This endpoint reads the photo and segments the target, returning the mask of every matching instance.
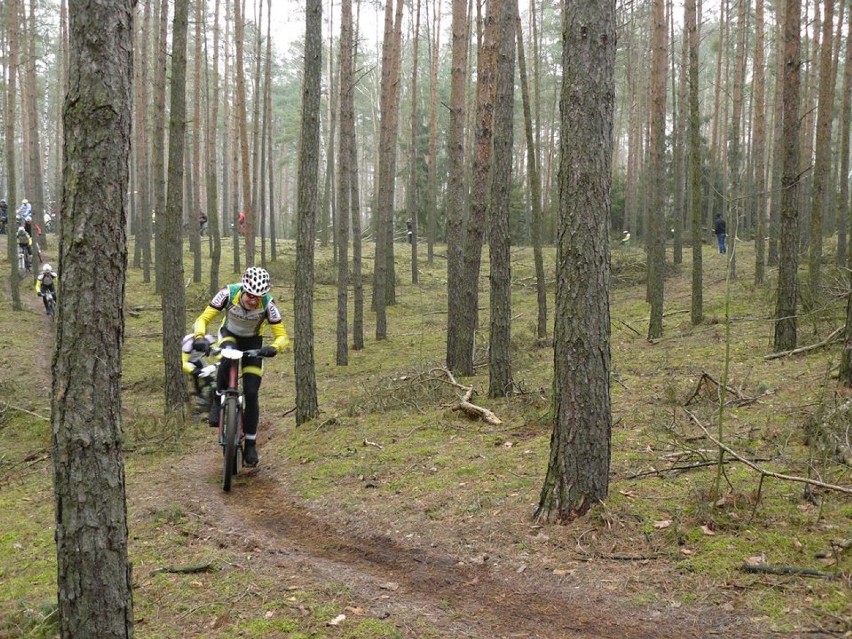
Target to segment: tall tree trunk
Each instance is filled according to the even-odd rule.
[[[206,135],[206,185],[208,221],[212,243],[211,250],[210,279],[209,294],[211,298],[219,288],[218,277],[221,258],[220,210],[218,196],[219,191],[217,173],[218,144],[217,127],[219,107],[219,28],[220,0],[215,0],[213,35],[213,56],[212,91],[211,95],[210,58],[207,54],[205,38],[205,91],[207,104],[205,129]],[[228,219],[224,210],[221,218]],[[227,207],[227,198],[223,196],[223,201]]]
[[[70,75],[64,111],[65,129],[62,205],[63,221],[59,265],[63,280],[53,361],[52,415],[59,624],[61,637],[89,637],[124,639],[133,636],[133,608],[122,446],[121,358],[124,332],[124,300],[127,263],[126,221],[132,111],[133,0],[70,0]],[[94,329],[91,302],[98,300]]]
[[[536,277],[537,309],[537,339],[544,340],[547,336],[547,312],[546,287],[542,247],[542,222],[540,178],[538,164],[538,141],[533,134],[532,120],[521,22],[518,14],[516,21],[518,58],[523,107],[525,132],[527,144],[527,168],[531,191],[532,220],[531,239],[533,248]]]
[[[833,67],[832,41],[834,13],[834,0],[825,0],[824,7],[822,44],[820,53],[819,88],[819,98],[815,155],[813,175],[809,254],[809,285],[813,299],[818,299],[821,283],[821,269],[823,237],[823,219],[831,166],[831,132],[834,107],[836,71]],[[840,14],[842,20],[842,10]]]
[[[611,430],[610,390],[609,267],[609,223],[611,208],[611,165],[613,140],[614,74],[616,43],[615,0],[563,0],[563,31],[562,60],[565,73],[562,87],[559,192],[559,233],[554,336],[553,429],[548,467],[534,519],[541,521],[569,521],[581,516],[608,495]]]
[[[10,267],[9,280],[13,311],[22,311],[19,280],[17,269],[17,243],[15,239],[15,231],[12,226],[12,219],[17,200],[16,185],[15,136],[16,106],[16,69],[18,64],[19,46],[18,40],[19,28],[17,0],[9,0],[6,4],[6,25],[8,41],[7,63],[5,67],[6,75],[5,114],[4,130],[7,188],[9,227],[7,234],[7,254]]]
[[[800,175],[799,166],[800,121],[799,117],[801,0],[785,0],[784,35],[783,128],[783,164],[779,265],[775,315],[774,348],[776,352],[795,348],[797,341],[797,286],[799,222],[798,196]]]
[[[755,247],[755,285],[762,285],[765,277],[765,240],[767,225],[767,208],[765,164],[765,84],[764,37],[764,0],[755,0],[755,25],[754,94],[754,177],[756,226]]]
[[[392,10],[392,2],[388,2],[385,13],[384,42],[382,52],[381,111],[377,212],[373,302],[376,312],[376,340],[387,339],[387,321],[386,306],[394,302],[393,238],[396,149],[396,140],[398,129],[398,88],[401,29],[401,17],[403,0],[397,0],[396,16]]]
[[[167,33],[169,0],[161,0],[156,18],[157,34],[155,50],[156,65],[154,71],[153,101],[152,168],[153,201],[152,205],[154,232],[155,280],[156,289],[159,295],[164,292],[162,278],[163,221],[166,195],[165,170],[165,121],[167,46]]]
[[[842,98],[841,134],[840,149],[840,171],[841,181],[837,215],[839,228],[849,229],[850,221],[849,185],[850,145],[850,129],[852,129],[852,7],[850,7],[847,23],[847,31]],[[852,387],[852,250],[848,250],[844,240],[844,254],[846,267],[850,272],[850,291],[847,296],[847,308],[844,349],[842,355],[840,369],[840,381],[847,387]],[[845,238],[846,232],[838,238],[839,243],[841,237]],[[842,252],[838,245],[838,253]]]
[[[349,168],[350,172],[350,201],[353,248],[352,273],[353,301],[353,350],[362,350],[364,346],[364,298],[362,268],[362,230],[360,204],[359,175],[356,137],[354,125],[350,129],[350,138],[347,143],[350,154]],[[357,48],[358,36],[357,21],[353,35],[353,48],[352,52],[353,70],[357,65]],[[348,106],[352,111],[348,116],[354,123],[354,93],[353,100],[349,101]]]
[[[467,13],[466,0],[452,0],[452,49],[449,121],[447,138],[448,174],[446,204],[447,278],[448,309],[446,363],[449,371],[460,372],[462,364],[459,358],[459,349],[456,343],[460,330],[461,319],[457,302],[461,295],[464,274],[463,255],[465,222],[464,218],[465,202],[463,177],[465,164],[464,151],[465,70],[467,66]]]
[[[183,419],[186,400],[186,388],[183,377],[181,354],[181,340],[184,334],[186,317],[184,285],[182,214],[183,210],[184,150],[186,135],[186,61],[188,14],[188,0],[175,0],[172,35],[171,76],[170,92],[168,185],[165,212],[162,220],[163,244],[163,263],[162,272],[164,289],[169,294],[163,296],[162,313],[163,335],[163,358],[165,369],[165,412]]]
[[[275,181],[273,157],[273,122],[271,100],[271,87],[272,83],[271,66],[272,53],[271,44],[271,19],[267,24],[267,40],[265,97],[264,95],[265,107],[268,121],[266,130],[268,155],[267,160],[269,181],[268,185],[269,193],[269,220],[270,256],[272,262],[277,261],[277,243],[274,186]],[[271,17],[272,0],[268,0],[268,13]]]
[[[319,159],[319,134],[320,86],[322,46],[321,22],[322,18],[322,0],[306,0],[305,62],[302,89],[301,138],[299,153],[296,274],[294,284],[294,365],[296,396],[296,420],[297,426],[318,416],[317,388],[314,357],[313,312],[312,300],[314,277],[314,246],[316,234],[317,199],[317,182]]]
[[[689,146],[688,161],[689,187],[691,219],[692,269],[691,304],[691,321],[694,326],[703,322],[703,258],[701,192],[701,152],[699,98],[699,50],[700,42],[696,4],[696,0],[685,0],[685,23],[689,46],[689,105],[688,110]]]
[[[148,0],[145,4],[143,28],[139,39],[142,45],[139,49],[141,53],[140,67],[143,80],[139,91],[138,118],[139,128],[137,141],[138,151],[137,155],[140,220],[136,243],[141,246],[141,262],[143,273],[143,283],[151,283],[153,216],[154,207],[152,201],[152,167],[153,109],[153,91],[148,90],[152,88],[156,56],[156,49],[151,48],[152,43],[151,36],[153,28],[153,11],[156,0]]]
[[[741,193],[741,128],[743,109],[743,97],[745,77],[746,52],[745,41],[747,0],[738,0],[737,30],[733,89],[733,107],[729,143],[729,156],[728,191],[730,199],[728,227],[730,240],[727,249],[727,253],[731,278],[736,278],[736,245],[738,238],[739,227],[743,213]]]
[[[438,65],[440,45],[441,0],[433,0],[433,15],[430,28],[430,88],[429,111],[429,138],[427,160],[428,165],[427,228],[427,262],[430,267],[434,261],[434,247],[436,235],[438,194],[437,179],[438,91]]]
[[[340,139],[338,147],[337,220],[338,272],[337,289],[337,336],[336,363],[340,366],[348,365],[348,304],[349,264],[348,255],[349,237],[350,164],[351,156],[348,145],[352,138],[352,131],[354,124],[352,117],[354,113],[352,106],[354,86],[353,79],[352,49],[353,45],[352,32],[352,7],[351,0],[341,0],[341,28],[339,46],[339,73]]]
[[[785,2],[778,2],[776,6],[776,34],[775,57],[774,118],[772,143],[773,147],[772,157],[769,230],[769,241],[767,257],[767,266],[773,267],[778,265],[778,248],[780,232],[781,204],[782,196],[781,185],[783,170],[784,141],[783,124],[783,101],[782,97],[785,65],[784,54],[784,10]]]
[[[202,272],[202,245],[201,226],[198,220],[198,214],[207,207],[202,204],[201,189],[201,146],[202,142],[201,129],[201,85],[202,81],[201,66],[203,55],[202,40],[203,4],[202,0],[195,0],[195,11],[193,93],[192,145],[191,204],[189,208],[189,231],[190,243],[193,254],[193,283],[201,282]]]
[[[494,207],[494,202],[489,196],[491,166],[496,166],[496,159],[492,155],[496,85],[497,50],[500,36],[500,0],[489,0],[486,4],[486,14],[482,40],[478,52],[475,131],[474,142],[472,146],[473,158],[470,204],[463,244],[463,274],[460,285],[460,298],[452,300],[451,307],[455,306],[458,314],[458,333],[453,341],[458,351],[453,358],[456,363],[455,373],[471,377],[474,373],[474,362],[475,332],[478,325],[478,298],[482,248],[489,206]]]
[[[648,330],[648,339],[661,338],[663,331],[664,273],[665,267],[664,197],[665,189],[665,129],[667,32],[663,0],[652,0],[652,15],[651,78],[649,93],[651,106],[650,121],[649,155],[650,175],[653,182],[649,212],[648,257],[648,288],[650,308],[650,318]]]
[[[27,196],[32,207],[32,216],[34,235],[36,227],[44,229],[44,214],[46,206],[43,184],[42,154],[38,112],[38,97],[37,93],[38,81],[36,75],[36,43],[37,37],[35,11],[36,0],[30,0],[28,36],[28,53],[26,62],[27,92],[27,122],[29,130],[28,139],[28,154],[29,174],[31,178],[31,187],[28,191]],[[33,237],[33,243],[39,242],[41,248],[47,248],[48,235],[44,234],[40,237]],[[33,251],[34,264],[32,268],[37,269],[39,262],[39,251]]]
[[[413,284],[417,284],[419,280],[418,273],[418,249],[419,221],[417,179],[418,113],[417,106],[418,98],[417,85],[421,0],[417,0],[414,24],[412,63],[410,130],[409,157],[409,182],[407,190],[407,207],[409,240],[411,255],[411,280]]]
[[[235,117],[237,141],[239,152],[240,176],[242,211],[245,216],[244,227],[245,259],[247,267],[255,264],[255,212],[253,208],[251,167],[249,161],[249,150],[244,57],[245,23],[245,18],[242,5],[245,0],[234,0],[235,68]],[[238,234],[243,229],[237,229]]]
[[[491,196],[490,237],[490,308],[489,357],[489,397],[505,397],[514,392],[511,367],[511,262],[509,224],[512,184],[514,79],[516,38],[515,29],[516,0],[498,0],[496,17],[499,22],[495,75],[496,87],[494,105],[494,160]]]

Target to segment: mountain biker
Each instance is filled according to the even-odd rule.
[[[24,253],[25,266],[26,270],[30,270],[32,255],[32,250],[31,245],[32,241],[30,235],[23,226],[19,226],[16,235],[17,241],[19,248]]]
[[[5,199],[0,199],[0,234],[7,234],[8,212],[8,205]]]
[[[208,323],[222,312],[225,316],[219,331],[219,345],[230,345],[240,350],[260,349],[260,357],[243,356],[242,361],[244,405],[243,426],[245,437],[244,462],[246,466],[256,466],[258,462],[256,440],[259,417],[259,389],[263,373],[263,357],[273,357],[290,343],[281,315],[270,293],[271,286],[268,272],[261,267],[251,266],[246,269],[241,282],[228,285],[218,292],[194,323],[194,350],[206,352],[210,349],[206,336]],[[227,387],[230,366],[237,363],[224,358],[219,367],[216,385],[218,394]],[[211,402],[208,420],[211,426],[218,426],[219,416],[219,407],[216,402]],[[273,340],[271,345],[263,345],[263,335],[267,325],[272,330]]]
[[[183,338],[181,347],[182,369],[184,373],[192,377],[196,403],[200,407],[207,408],[210,399],[207,395],[206,390],[206,386],[199,376],[202,370],[207,364],[204,359],[204,353],[201,351],[194,350],[193,346],[195,338],[193,334],[189,333]],[[205,338],[210,346],[215,343],[215,338],[211,335],[206,335]]]
[[[22,199],[21,204],[16,211],[17,216],[19,221],[23,221],[26,217],[31,215],[31,205],[27,199]]]
[[[35,289],[38,296],[42,297],[46,312],[48,309],[48,303],[44,292],[49,292],[53,295],[54,303],[58,301],[56,289],[56,285],[58,281],[58,274],[54,272],[50,264],[46,263],[42,266],[42,270],[36,278]]]

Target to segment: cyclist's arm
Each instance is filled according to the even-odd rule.
[[[276,348],[279,353],[286,349],[290,343],[290,339],[282,321],[269,325],[273,334],[272,346]]]
[[[181,353],[182,363],[182,369],[185,374],[192,374],[195,368],[195,367],[190,361],[190,353],[183,352]]]
[[[205,338],[207,331],[207,325],[220,313],[220,309],[216,309],[215,307],[208,305],[198,318],[196,320],[193,326],[194,336],[197,339]]]
[[[42,280],[41,276],[36,278],[35,286],[35,290],[38,295],[41,291],[42,285]]]

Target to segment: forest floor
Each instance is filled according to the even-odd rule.
[[[536,525],[531,518],[546,467],[551,422],[548,416],[552,351],[536,343],[526,254],[516,253],[512,368],[523,394],[502,400],[473,397],[504,420],[500,426],[471,421],[452,409],[460,394],[442,374],[442,273],[424,268],[420,286],[399,285],[399,304],[390,310],[391,339],[351,353],[349,367],[334,366],[334,289],[320,281],[315,299],[320,419],[296,429],[291,355],[269,362],[263,386],[259,468],[243,471],[229,494],[220,488],[221,452],[199,413],[183,424],[160,418],[161,363],[152,371],[150,351],[159,349],[159,300],[130,273],[123,394],[130,552],[133,564],[136,637],[505,638],[852,637],[852,561],[842,543],[852,535],[852,499],[818,487],[761,478],[743,464],[726,462],[721,493],[714,495],[716,451],[698,424],[717,430],[714,382],[722,379],[727,326],[733,325],[725,440],[750,459],[779,472],[850,486],[850,467],[817,450],[815,439],[836,433],[830,414],[851,396],[831,378],[839,350],[833,345],[799,357],[767,361],[771,287],[754,287],[743,257],[739,278],[728,290],[730,324],[726,324],[724,261],[705,247],[706,322],[696,329],[688,324],[690,270],[674,266],[667,282],[666,336],[661,341],[647,341],[640,250],[613,254],[613,456],[609,500],[570,525]],[[0,638],[55,636],[55,567],[49,455],[50,431],[43,403],[50,386],[51,339],[34,340],[30,354],[18,353],[14,331],[2,331],[0,346],[13,355],[0,388],[0,439],[6,452],[0,459],[0,509],[9,514],[0,536],[0,611]],[[841,310],[824,310],[802,322],[803,344],[818,342],[835,328]],[[52,330],[29,287],[24,294],[26,325]],[[818,575],[751,573],[742,566],[758,557],[763,565],[810,569]],[[200,285],[188,293],[188,321],[202,307],[208,294]],[[487,365],[460,383],[487,386]],[[279,292],[288,327],[292,327],[289,290]],[[291,281],[287,272],[272,266],[274,281]],[[14,316],[0,309],[0,326],[11,326]]]

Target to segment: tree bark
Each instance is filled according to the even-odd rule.
[[[512,184],[513,134],[514,111],[515,29],[516,0],[497,0],[498,33],[495,70],[494,131],[493,141],[494,147],[493,178],[491,188],[490,245],[490,322],[489,345],[489,397],[503,397],[514,393],[511,366],[511,264],[509,222]]]
[[[317,197],[317,183],[319,160],[319,140],[320,80],[322,59],[322,36],[321,32],[322,10],[321,0],[306,0],[305,64],[302,87],[301,140],[299,151],[297,242],[296,272],[294,286],[294,365],[296,396],[296,420],[297,426],[319,415],[313,343],[313,310],[312,301],[314,277],[314,245],[316,237]]]
[[[799,138],[800,48],[801,0],[785,0],[784,41],[783,122],[783,159],[781,184],[782,194],[780,217],[780,242],[778,280],[775,312],[774,351],[792,350],[797,344],[797,285],[799,222],[798,197],[800,172],[799,165]]]
[[[809,284],[812,295],[818,296],[821,286],[821,264],[823,253],[823,242],[824,214],[831,164],[831,135],[835,95],[834,95],[836,71],[833,67],[833,59],[832,48],[833,42],[834,0],[824,0],[823,33],[821,42],[819,80],[819,96],[815,155],[813,172],[810,235],[808,258]],[[842,10],[840,14],[842,20]]]
[[[701,189],[701,149],[699,99],[699,62],[698,58],[700,43],[696,0],[685,0],[685,19],[687,36],[689,41],[689,116],[688,120],[689,136],[688,169],[691,218],[692,268],[691,304],[691,321],[694,326],[703,322],[703,259]]]
[[[69,4],[71,48],[69,85],[64,112],[65,123],[62,210],[64,218],[58,263],[63,279],[53,360],[52,413],[59,619],[61,637],[127,638],[133,636],[133,611],[122,446],[121,357],[124,332],[124,300],[127,263],[126,223],[132,110],[132,0],[71,0]]]
[[[562,58],[565,71],[561,101],[560,171],[559,178],[559,241],[557,247],[557,271],[554,343],[554,421],[548,469],[534,518],[539,521],[569,521],[581,516],[608,495],[611,429],[610,393],[609,240],[616,34],[615,0],[563,0],[563,41]]]
[[[465,71],[467,64],[467,11],[466,0],[452,0],[452,51],[449,123],[447,136],[448,174],[446,205],[447,279],[448,308],[446,366],[452,372],[457,373],[461,368],[457,338],[460,333],[460,319],[458,300],[461,295],[464,275],[463,256],[465,219],[464,175],[464,135]]]
[[[183,418],[186,401],[186,389],[182,371],[181,342],[185,329],[185,308],[182,220],[184,188],[184,149],[186,137],[186,61],[188,14],[188,0],[175,0],[172,35],[171,76],[170,94],[171,98],[169,121],[168,180],[165,214],[162,219],[163,243],[163,274],[164,290],[169,294],[163,296],[162,312],[163,334],[163,358],[165,370],[165,413]]]
[[[17,245],[14,225],[15,206],[17,201],[15,148],[16,94],[16,72],[19,50],[18,38],[19,30],[17,0],[10,0],[7,4],[6,25],[8,32],[8,61],[5,66],[6,78],[5,112],[4,132],[8,206],[7,253],[9,265],[9,280],[13,311],[22,311],[17,263]]]
[[[339,76],[340,140],[338,145],[337,218],[338,273],[337,286],[337,335],[336,364],[340,366],[348,365],[348,302],[349,268],[348,248],[349,244],[350,186],[350,164],[351,156],[348,145],[352,137],[354,111],[352,107],[354,85],[353,80],[352,47],[352,0],[341,0],[341,26],[339,46]]]
[[[666,234],[664,229],[665,185],[665,122],[667,53],[666,48],[667,32],[663,0],[652,0],[652,17],[651,74],[649,93],[651,105],[649,147],[649,177],[652,182],[648,215],[649,222],[648,245],[648,291],[650,307],[650,319],[648,329],[648,339],[661,338],[663,331],[664,278],[665,264],[665,240]]]

